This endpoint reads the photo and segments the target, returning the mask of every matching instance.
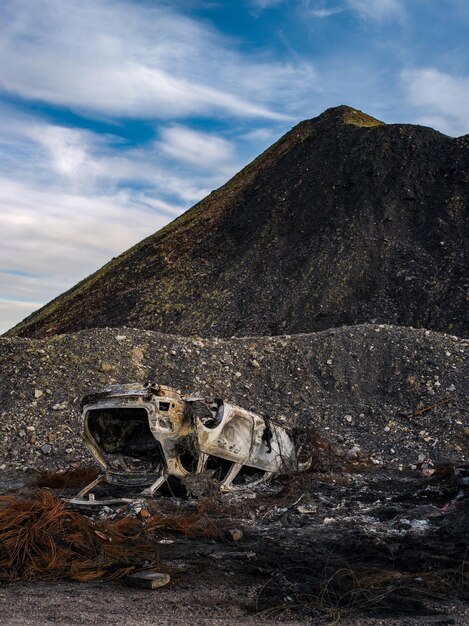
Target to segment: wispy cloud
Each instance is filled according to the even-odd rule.
[[[285,2],[285,0],[250,0],[251,5],[255,7],[255,8],[264,9],[273,7],[281,4]]]
[[[46,123],[32,116],[18,115],[4,108],[0,112],[0,186],[0,229],[2,241],[0,248],[0,314],[0,325],[5,331],[16,314],[26,314],[52,298],[92,272],[111,258],[160,228],[210,191],[224,182],[240,165],[232,143],[222,138],[175,125],[161,129],[160,138],[138,147],[126,147],[115,137]],[[180,166],[168,166],[168,155]]]
[[[343,7],[329,8],[322,7],[320,8],[308,8],[308,12],[311,16],[323,19],[342,12],[344,9]]]
[[[406,70],[401,74],[409,102],[417,109],[419,116],[418,120],[420,123],[433,126],[451,135],[460,135],[469,133],[469,108],[467,104],[469,100],[469,76],[455,76],[445,73],[433,68],[422,68],[420,69]]]
[[[157,129],[153,140],[137,146],[129,145],[116,135],[97,133],[86,130],[48,123],[31,115],[19,114],[7,107],[0,106],[0,158],[0,172],[8,173],[8,177],[41,187],[72,190],[79,193],[112,195],[119,189],[138,184],[140,189],[155,192],[155,198],[171,197],[182,203],[177,206],[180,211],[183,204],[197,200],[210,184],[223,182],[226,173],[224,167],[228,164],[234,168],[240,164],[230,143],[219,136],[193,131],[180,125],[160,126],[161,137],[168,138],[167,142],[156,141]],[[162,147],[170,151],[169,138],[175,140],[179,135],[179,142],[190,139],[199,142],[199,150],[223,152],[226,158],[220,161],[218,169],[214,170],[212,161],[209,169],[204,171],[203,155],[198,159],[198,170],[188,169],[178,171],[173,167],[169,167]],[[137,190],[133,189],[132,194],[137,195]],[[232,160],[228,163],[229,152]],[[187,162],[194,158],[189,155]]]
[[[359,16],[359,18],[375,22],[383,22],[387,20],[399,18],[402,19],[405,15],[405,4],[403,0],[337,0],[333,2],[329,0],[299,0],[299,6],[304,13],[317,18],[326,18],[341,13],[346,10],[352,11]]]
[[[42,306],[42,303],[29,300],[28,301],[6,300],[0,298],[0,334],[7,331],[8,329],[12,327],[22,319]]]
[[[295,69],[266,61],[261,66],[237,51],[232,41],[213,30],[206,23],[198,22],[172,10],[160,3],[139,5],[124,1],[88,0],[72,3],[55,0],[5,0],[0,15],[4,18],[0,23],[0,88],[23,97],[69,107],[95,115],[156,118],[217,114],[278,119],[285,119],[285,114],[264,102],[272,95],[267,85],[263,102],[257,100],[266,76],[270,82],[279,74],[295,81]],[[248,88],[256,78],[259,88],[253,91]]]
[[[0,251],[0,267],[28,274],[33,266],[35,272],[47,276],[53,275],[74,280],[81,275],[96,268],[96,263],[103,262],[118,251],[122,251],[141,238],[157,229],[166,221],[162,216],[137,203],[124,192],[119,192],[112,196],[88,196],[65,192],[55,188],[46,189],[30,186],[27,190],[20,182],[2,177],[0,181],[0,219],[4,241]]]
[[[389,19],[402,19],[405,14],[405,5],[403,0],[346,0],[348,7],[355,11],[363,18],[378,22],[382,22]]]
[[[199,132],[180,126],[172,126],[162,130],[162,140],[159,146],[163,152],[172,157],[178,159],[196,166],[206,168],[215,166],[219,167],[233,160],[234,154],[234,146],[228,141],[218,136],[203,132]]]
[[[0,177],[0,221],[2,233],[2,245],[0,249],[0,286],[3,309],[12,306],[17,311],[42,304],[94,270],[114,256],[164,225],[169,219],[127,193],[119,192],[112,196],[84,195],[65,192],[53,187],[46,188],[29,185],[27,189],[22,182]],[[25,303],[20,306],[16,303],[20,298]]]
[[[58,174],[71,179],[75,179],[82,170],[87,169],[86,173],[87,177],[91,174],[87,166],[89,162],[88,155],[88,149],[85,138],[86,134],[82,131],[48,124],[38,124],[24,129],[25,135],[37,142],[37,144],[47,151],[51,159],[52,165]]]

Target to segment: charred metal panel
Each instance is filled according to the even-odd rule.
[[[220,479],[220,488],[225,491],[249,487],[277,474],[306,469],[309,464],[299,464],[293,440],[285,428],[274,421],[218,399],[210,400],[183,396],[175,390],[165,386],[132,384],[128,385],[115,385],[83,398],[81,416],[84,440],[91,452],[104,469],[103,480],[117,484],[147,486],[142,494],[151,495],[170,477],[182,478],[215,467],[224,472]],[[246,469],[251,479],[238,480]],[[87,493],[86,488],[80,495]]]

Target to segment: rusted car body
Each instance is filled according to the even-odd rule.
[[[190,474],[199,474],[210,470],[219,481],[221,491],[231,491],[253,486],[275,475],[305,469],[309,463],[300,463],[293,439],[283,427],[273,421],[219,399],[212,400],[183,396],[173,388],[157,385],[128,384],[111,386],[98,393],[83,397],[81,418],[84,441],[105,472],[100,478],[80,492],[78,497],[82,497],[101,481],[121,485],[144,487],[141,495],[151,496],[171,477],[182,479]]]

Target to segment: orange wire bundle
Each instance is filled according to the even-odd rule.
[[[66,578],[82,581],[119,578],[141,567],[144,562],[152,561],[152,565],[157,563],[158,544],[150,541],[150,535],[161,530],[180,532],[185,535],[197,533],[204,534],[210,533],[213,528],[206,519],[204,506],[196,511],[169,516],[153,515],[143,521],[130,517],[113,520],[93,520],[80,513],[67,509],[65,504],[47,490],[39,490],[29,498],[10,496],[0,497],[0,581],[28,580],[39,577],[54,578]],[[149,538],[142,542],[142,536]]]

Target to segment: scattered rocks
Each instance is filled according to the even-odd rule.
[[[435,475],[436,470],[431,468],[425,468],[424,470],[423,468],[421,473],[423,477],[431,477],[434,473]]]
[[[296,507],[297,512],[301,514],[308,515],[313,515],[317,513],[318,508],[316,504],[301,504]]]
[[[147,589],[155,589],[164,586],[170,582],[170,578],[169,574],[157,572],[137,572],[125,577],[124,581],[128,586]]]
[[[102,362],[99,368],[101,372],[106,373],[112,372],[115,369],[113,365],[109,363],[105,362]]]
[[[243,532],[239,529],[229,529],[225,531],[225,535],[228,540],[235,542],[240,541],[243,537],[244,536]]]
[[[358,457],[360,452],[360,448],[356,446],[354,446],[354,447],[346,451],[345,455],[345,459],[348,461],[353,461],[357,460]]]
[[[144,352],[142,348],[138,346],[134,347],[131,351],[131,358],[134,363],[141,363],[144,357]]]
[[[59,411],[67,409],[68,405],[67,401],[62,403],[58,403],[53,405],[52,408],[53,411]]]
[[[81,396],[104,387],[110,378],[120,383],[148,380],[176,387],[183,392],[222,398],[261,414],[268,415],[290,426],[312,425],[340,450],[345,461],[354,463],[370,456],[386,465],[407,467],[411,464],[421,471],[421,464],[432,458],[464,459],[468,453],[468,409],[467,372],[469,368],[469,341],[434,332],[381,325],[362,325],[294,336],[201,340],[126,328],[124,332],[117,329],[89,330],[45,340],[0,338],[0,379],[9,382],[0,388],[0,462],[13,467],[19,458],[31,465],[59,467],[66,461],[92,460],[80,437],[79,414]],[[427,381],[440,381],[441,387],[427,386]],[[32,401],[30,389],[43,393]],[[446,391],[452,384],[459,392],[453,395]],[[103,363],[113,367],[112,372],[103,372]],[[326,367],[326,360],[333,360],[333,367]],[[41,450],[41,445],[49,445],[48,452]],[[116,336],[125,336],[125,341],[116,341]],[[252,366],[255,359],[260,367]]]

